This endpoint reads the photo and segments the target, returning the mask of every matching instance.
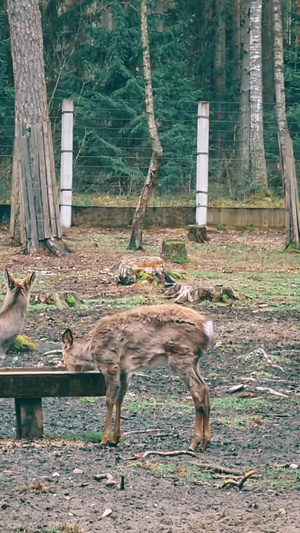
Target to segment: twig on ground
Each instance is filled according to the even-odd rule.
[[[130,436],[136,434],[141,434],[148,433],[157,432],[161,430],[161,428],[150,428],[152,429],[148,429],[134,430],[128,431],[122,434],[122,437],[125,437]]]
[[[190,462],[188,464],[196,466],[200,468],[211,470],[212,470],[219,473],[228,474],[238,476],[244,476],[244,472],[233,468],[225,467],[219,464],[210,463]]]
[[[55,350],[51,350],[43,353],[44,356],[52,355],[57,354],[59,355],[62,354],[62,349],[53,349]]]
[[[248,479],[254,475],[256,471],[252,470],[248,472],[247,472],[239,482],[235,480],[231,479],[225,480],[222,486],[222,488],[229,486],[237,486],[239,490],[241,490],[247,479]]]
[[[171,456],[184,455],[189,455],[193,457],[197,457],[197,455],[193,452],[189,450],[166,451],[164,451],[150,450],[145,452],[141,454],[138,454],[134,456],[130,457],[126,457],[120,456],[121,459],[125,460],[129,460],[144,459],[148,457],[150,455]]]

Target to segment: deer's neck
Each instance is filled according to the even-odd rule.
[[[6,314],[10,313],[18,316],[24,316],[27,310],[28,304],[28,299],[23,295],[19,293],[7,293],[6,297],[1,310],[1,314]]]

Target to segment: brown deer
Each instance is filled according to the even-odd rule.
[[[72,332],[69,328],[63,333],[63,362],[68,371],[78,371],[98,368],[105,377],[107,413],[103,435],[102,444],[109,444],[113,408],[116,403],[116,415],[112,444],[116,445],[120,438],[120,419],[122,403],[127,390],[132,372],[143,366],[169,366],[188,388],[195,404],[195,420],[194,437],[190,447],[194,451],[201,441],[201,447],[204,451],[211,439],[210,430],[210,415],[209,388],[199,371],[199,357],[208,348],[213,336],[213,327],[212,322],[192,309],[173,304],[161,304],[163,305],[141,306],[102,318],[85,338],[74,342]]]
[[[0,357],[3,358],[7,350],[14,342],[17,336],[21,332],[24,325],[27,309],[29,304],[30,292],[34,282],[36,275],[34,272],[25,279],[14,279],[6,269],[4,272],[4,279],[7,289],[7,293],[0,314]]]

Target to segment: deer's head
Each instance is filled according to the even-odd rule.
[[[73,372],[92,370],[96,367],[93,361],[89,351],[88,342],[84,340],[78,341],[74,341],[72,330],[67,328],[62,336],[63,359],[63,363],[67,370]]]
[[[9,303],[20,302],[22,299],[27,306],[29,302],[30,291],[33,285],[36,277],[36,273],[34,272],[24,279],[19,279],[15,278],[9,273],[7,269],[4,272],[4,280],[7,288],[7,292],[6,299],[5,303]]]

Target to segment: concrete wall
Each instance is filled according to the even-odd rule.
[[[208,225],[225,225],[229,227],[238,227],[243,228],[250,226],[261,228],[285,228],[285,210],[280,208],[243,208],[235,207],[233,208],[213,207],[208,209]],[[132,220],[135,208],[131,207],[82,207],[74,206],[72,210],[72,225],[83,227],[123,228],[130,227]],[[195,223],[195,207],[151,207],[147,209],[145,225],[146,228],[155,227],[169,227],[171,228],[180,227]],[[9,224],[10,209],[10,205],[0,205],[0,224]]]

